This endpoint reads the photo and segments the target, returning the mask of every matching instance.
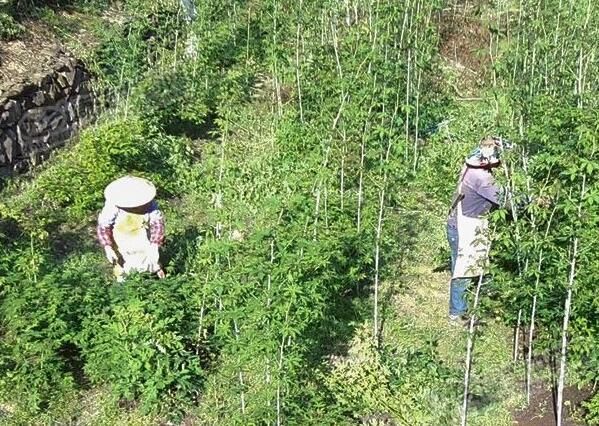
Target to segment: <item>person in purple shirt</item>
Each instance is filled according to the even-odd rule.
[[[477,226],[486,228],[487,224],[485,217],[488,212],[500,204],[500,190],[496,183],[492,173],[493,169],[499,165],[499,148],[497,142],[494,138],[488,137],[481,140],[478,148],[473,151],[466,161],[462,169],[447,220],[447,237],[451,252],[451,269],[452,277],[450,285],[449,316],[450,320],[454,321],[464,317],[468,309],[465,293],[467,288],[473,281],[477,275],[482,275],[482,270],[474,274],[465,272],[460,264],[460,270],[456,271],[459,252],[468,249],[469,242],[463,240],[466,238],[471,239],[474,246],[472,227]],[[488,249],[482,251],[482,257],[488,256]],[[462,233],[462,241],[459,240]]]

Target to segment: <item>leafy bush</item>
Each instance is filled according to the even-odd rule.
[[[99,28],[96,32],[99,39],[99,46],[93,51],[89,61],[92,68],[100,77],[99,83],[110,88],[110,96],[119,95],[128,96],[129,91],[141,80],[147,71],[160,62],[171,60],[178,38],[183,34],[183,22],[178,13],[178,4],[162,4],[165,2],[143,2],[144,6],[135,7],[130,5],[127,10],[129,18],[122,26],[111,26],[107,28]]]
[[[126,120],[114,120],[85,131],[76,147],[47,169],[21,194],[17,194],[9,205],[2,205],[0,223],[16,240],[7,239],[2,234],[1,271],[6,270],[7,280],[0,280],[0,307],[3,337],[0,350],[3,378],[0,384],[0,395],[6,401],[20,401],[19,408],[27,419],[44,409],[55,407],[90,381],[109,384],[115,398],[141,399],[146,409],[160,407],[159,403],[185,405],[200,376],[199,361],[179,335],[182,325],[164,312],[155,312],[160,307],[174,307],[180,302],[159,300],[148,308],[150,313],[142,312],[130,299],[148,298],[150,294],[108,293],[105,269],[99,267],[97,253],[90,255],[89,250],[97,251],[93,234],[87,226],[90,217],[103,204],[103,189],[112,179],[127,172],[149,177],[160,187],[160,197],[177,193],[193,181],[184,141],[149,130],[143,122],[131,117]],[[121,335],[113,327],[128,319],[139,328],[131,336]],[[175,297],[176,282],[164,281],[161,294],[154,286],[154,298],[166,294]],[[138,366],[139,370],[117,370],[125,362]],[[132,351],[127,346],[132,340],[142,345],[139,351]],[[149,338],[158,345],[144,348]],[[116,307],[114,312],[105,311],[112,304]]]
[[[167,279],[162,281],[133,280],[126,285],[113,288],[105,308],[85,319],[79,341],[85,361],[85,373],[93,383],[108,383],[116,396],[132,401],[140,398],[147,412],[159,406],[172,407],[176,401],[180,406],[185,398],[194,394],[201,384],[202,369],[191,339],[195,325],[190,323],[191,315],[186,298],[184,283]]]
[[[332,371],[324,374],[324,381],[337,406],[350,412],[353,417],[368,423],[368,419],[385,418],[402,423],[426,425],[436,423],[444,424],[451,421],[453,408],[452,400],[454,396],[449,383],[459,380],[456,372],[446,367],[427,350],[410,347],[377,349],[373,343],[370,329],[360,329],[353,339],[350,351],[347,356],[333,362]],[[446,386],[445,392],[438,393]]]
[[[186,184],[191,172],[184,167],[191,159],[186,140],[160,134],[133,116],[105,122],[93,128],[87,129],[80,137],[80,142],[59,160],[60,164],[45,171],[33,183],[30,191],[16,203],[32,214],[28,219],[39,224],[40,217],[52,217],[51,212],[65,213],[80,220],[88,216],[90,212],[98,210],[103,205],[103,190],[108,183],[121,175],[129,173],[146,177],[153,181],[160,190],[161,196],[169,196]],[[44,209],[36,209],[41,205],[46,205]]]
[[[586,418],[587,424],[590,426],[595,426],[599,425],[599,394],[595,394],[590,400],[583,404],[584,407],[587,413]]]
[[[176,70],[151,74],[143,80],[137,88],[132,101],[136,108],[147,121],[154,122],[160,128],[164,129],[169,133],[183,133],[186,127],[190,129],[199,128],[205,123],[209,112],[214,106],[210,99],[215,95],[213,91],[206,89],[204,85],[199,82],[201,76],[194,75],[190,63],[185,63]]]
[[[20,24],[10,15],[4,12],[0,8],[0,40],[9,41],[18,38],[24,31],[24,27]]]
[[[0,343],[1,362],[3,374],[0,383],[0,394],[9,401],[20,401],[19,410],[32,413],[56,405],[70,393],[74,392],[81,373],[78,369],[78,354],[73,345],[81,324],[82,314],[85,310],[84,298],[97,295],[97,289],[103,287],[102,276],[89,257],[71,261],[56,267],[48,258],[48,254],[33,247],[28,250],[19,250],[12,266],[13,270],[22,272],[11,274],[3,284],[1,309],[3,322],[3,338]],[[96,302],[101,303],[102,298],[95,298]]]

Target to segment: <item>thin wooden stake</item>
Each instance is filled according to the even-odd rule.
[[[346,131],[344,127],[342,134],[343,135],[342,144],[341,168],[340,175],[340,203],[341,211],[345,210],[344,209],[344,197],[345,191],[344,184],[345,172],[344,170],[345,166],[346,144]]]
[[[579,237],[575,236],[573,241],[572,253],[570,263],[570,269],[565,303],[564,306],[564,314],[562,330],[562,337],[560,363],[560,370],[558,382],[557,401],[556,414],[557,426],[562,426],[563,422],[562,416],[563,406],[563,392],[564,388],[567,362],[567,354],[568,332],[569,323],[572,300],[572,294],[575,281],[577,258],[578,260],[578,251]],[[580,219],[582,215],[582,199],[585,195],[586,191],[586,175],[584,173],[581,188],[581,200],[578,206],[578,218]]]
[[[515,363],[517,360],[519,353],[519,347],[520,329],[521,323],[522,309],[519,309],[518,312],[517,323],[514,335],[513,352],[513,362]]]
[[[302,101],[302,96],[300,80],[300,36],[301,28],[302,10],[303,0],[299,0],[299,8],[297,28],[296,39],[296,77],[298,94],[298,98],[300,113],[300,120],[303,124],[304,120]]]
[[[539,253],[539,257],[537,267],[537,275],[535,283],[533,299],[531,310],[528,343],[527,360],[526,383],[526,391],[527,405],[530,404],[531,389],[532,383],[532,370],[533,342],[535,326],[536,313],[538,294],[538,286],[539,288],[543,259],[544,261],[542,248]],[[544,238],[546,239],[550,231],[554,215],[557,209],[557,203],[556,203],[549,218],[544,234]]]
[[[572,291],[574,284],[576,269],[576,265],[578,253],[578,245],[579,241],[578,237],[574,237],[573,244],[566,298],[564,306],[564,314],[562,332],[562,337],[560,363],[560,370],[558,382],[556,416],[557,426],[562,426],[563,422],[563,395],[565,380],[567,360],[567,352],[568,330],[572,299]]]
[[[242,370],[240,369],[238,373],[238,377],[241,388],[240,395],[240,404],[241,412],[244,416],[246,412],[245,394],[243,389],[245,385],[244,383],[244,379]],[[238,325],[236,320],[234,318],[233,323],[234,321],[234,326],[235,336],[237,343],[239,340],[239,330]]]
[[[379,312],[379,276],[380,272],[379,268],[380,262],[380,243],[382,231],[383,216],[385,193],[385,187],[380,192],[379,209],[378,220],[376,232],[375,255],[375,274],[374,291],[373,334],[376,347],[379,347],[380,340],[379,337],[379,318],[378,320]]]
[[[467,345],[465,365],[463,396],[461,416],[461,426],[467,426],[468,397],[470,381],[470,377],[473,354],[473,349],[474,337],[476,326],[476,308],[478,307],[480,296],[480,292],[482,287],[484,276],[483,272],[478,279],[472,311],[472,314],[469,321]],[[487,258],[491,248],[489,243],[486,254]]]
[[[471,368],[472,362],[476,315],[474,312],[478,305],[483,279],[482,273],[479,277],[476,289],[472,315],[471,315],[469,323],[467,345],[464,380],[463,395],[461,417],[461,426],[466,426],[467,424],[468,397],[470,381]]]

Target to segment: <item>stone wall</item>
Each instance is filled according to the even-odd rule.
[[[27,81],[16,82],[5,88],[0,87],[0,175],[10,175],[26,170],[29,166],[38,164],[49,156],[51,151],[63,145],[83,126],[93,120],[95,113],[95,103],[90,80],[90,75],[80,61],[59,50],[46,71],[29,77]]]

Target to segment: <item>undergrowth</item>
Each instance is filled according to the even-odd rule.
[[[487,132],[506,132],[524,146],[544,142],[531,175],[506,174],[515,191],[530,177],[534,194],[542,174],[555,169],[555,197],[580,189],[580,173],[594,176],[592,112],[579,108],[556,109],[543,128],[539,119],[555,100],[551,93],[520,97],[539,82],[522,88],[514,78],[504,94],[499,84],[477,105],[458,106],[438,80],[442,72],[435,21],[447,2],[380,2],[226,1],[196,3],[195,16],[186,19],[178,2],[122,2],[126,20],[96,31],[98,43],[88,57],[109,107],[96,124],[82,132],[73,147],[32,174],[7,184],[0,207],[0,414],[13,424],[49,423],[140,424],[165,421],[204,424],[378,424],[453,424],[458,417],[463,378],[463,332],[448,334],[441,293],[446,275],[435,275],[427,269],[447,258],[442,233],[444,211],[461,161],[475,140]],[[530,257],[541,242],[533,232],[517,242],[533,242],[513,250],[522,228],[502,212],[496,222],[506,228],[497,241],[496,276],[480,313],[499,318],[477,336],[472,380],[470,421],[474,424],[508,423],[515,394],[506,339],[517,309],[528,309],[533,269],[518,270],[519,255]],[[158,200],[167,217],[167,242],[162,252],[168,275],[163,281],[136,274],[121,285],[114,283],[94,240],[94,223],[107,183],[126,172],[149,178],[158,186]],[[594,381],[592,336],[595,331],[588,288],[592,273],[582,278],[574,325],[573,363],[585,381]],[[572,235],[591,241],[593,226],[583,234],[575,198],[559,206],[569,226],[553,236],[554,276],[564,275]],[[563,287],[548,287],[542,315],[548,349],[561,312],[545,308],[562,300]],[[506,71],[519,68],[521,49],[514,56],[496,57],[495,81],[507,82]],[[421,310],[414,281],[427,277],[435,299]],[[562,151],[585,152],[587,160],[570,169],[558,158]],[[566,141],[575,128],[581,143],[545,144],[549,138]],[[532,204],[525,219],[544,217]],[[105,11],[110,3],[94,2],[90,10]],[[584,267],[594,264],[585,250]],[[523,44],[527,30],[519,23]]]

